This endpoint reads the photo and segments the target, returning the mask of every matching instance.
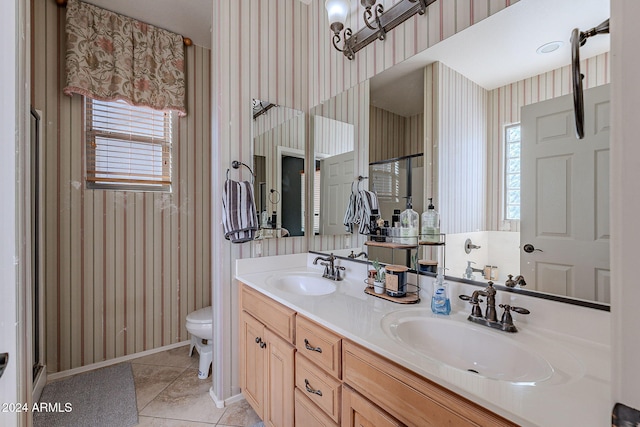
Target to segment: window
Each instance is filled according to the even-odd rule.
[[[123,101],[106,102],[85,98],[86,122],[86,172],[87,188],[147,191],[171,191],[171,154],[173,114],[144,107],[131,106]]]
[[[373,188],[377,195],[379,201],[382,201],[395,203],[399,202],[400,192],[400,165],[399,161],[395,161],[391,162],[369,164],[372,176],[371,180],[372,182]]]
[[[520,220],[521,176],[521,130],[519,122],[518,124],[509,125],[505,127],[505,198],[505,220]]]

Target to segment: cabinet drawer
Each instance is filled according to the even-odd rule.
[[[306,397],[303,393],[307,393],[295,388],[295,426],[314,427],[338,427],[338,424],[331,419]]]
[[[306,358],[296,352],[296,363],[295,384],[298,389],[329,416],[334,421],[338,424],[340,415],[341,383],[330,375],[318,368]]]
[[[245,285],[241,284],[241,308],[246,311],[260,321],[270,329],[292,344],[294,343],[295,326],[295,311],[292,310],[265,296]]]
[[[296,347],[299,352],[332,375],[339,379],[341,378],[341,338],[337,335],[320,326],[318,324],[298,315],[296,321]]]
[[[343,344],[343,381],[403,423],[418,426],[512,426],[516,425],[468,400],[393,363],[355,344],[345,340]]]
[[[342,415],[342,427],[404,427],[401,423],[397,421],[380,409],[347,386],[343,386]]]

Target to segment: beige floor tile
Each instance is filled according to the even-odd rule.
[[[209,423],[217,423],[225,411],[225,408],[217,408],[209,394],[209,390],[212,384],[210,378],[199,380],[197,374],[197,370],[193,369],[186,369],[179,377],[164,390],[140,412],[141,415],[162,418],[166,418]]]
[[[218,425],[241,427],[250,427],[261,420],[246,400],[243,400],[232,404],[227,407]]]
[[[167,366],[189,368],[194,361],[198,362],[198,356],[196,351],[190,358],[189,355],[189,346],[185,345],[180,347],[131,360],[131,363],[136,364],[143,364],[161,366]]]
[[[136,392],[138,412],[142,409],[179,376],[187,368],[158,366],[133,363],[132,368]]]
[[[139,427],[208,427],[215,426],[215,424],[195,422],[188,421],[182,420],[178,420],[163,418],[159,418],[143,416],[139,416]]]

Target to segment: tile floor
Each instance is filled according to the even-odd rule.
[[[242,400],[222,409],[217,408],[208,392],[212,384],[211,376],[202,380],[198,379],[198,356],[195,350],[192,357],[188,356],[188,345],[182,347],[131,360],[135,384],[139,417],[139,426],[168,427],[202,427],[206,426],[229,427],[247,427],[261,421],[246,401]]]

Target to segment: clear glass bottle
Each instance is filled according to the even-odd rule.
[[[440,218],[439,214],[436,210],[432,202],[432,198],[429,198],[429,204],[428,208],[422,215],[421,240],[427,242],[436,243],[440,243]]]
[[[400,244],[417,245],[418,241],[419,227],[419,216],[417,212],[412,209],[412,204],[411,197],[408,197],[407,203],[407,207],[400,215]]]

